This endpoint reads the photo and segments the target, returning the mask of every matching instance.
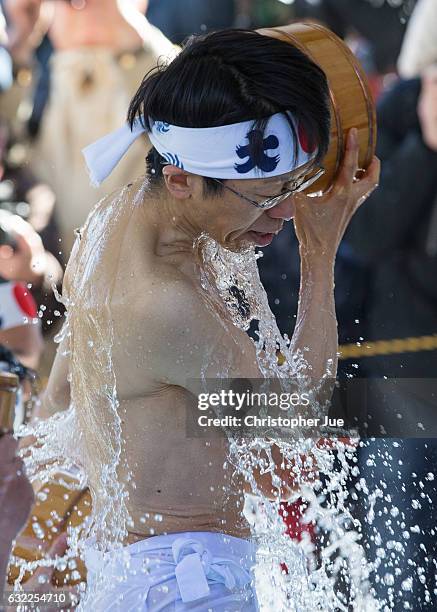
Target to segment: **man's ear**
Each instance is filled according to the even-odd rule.
[[[172,165],[165,165],[162,171],[166,186],[171,195],[177,199],[187,199],[191,197],[193,185],[189,179],[189,175],[179,168]]]

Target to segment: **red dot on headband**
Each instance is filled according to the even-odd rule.
[[[311,147],[310,144],[309,140],[305,131],[301,123],[299,121],[298,128],[298,137],[300,145],[304,152],[308,154],[313,153],[316,147],[315,146]]]

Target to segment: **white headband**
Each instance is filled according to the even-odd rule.
[[[307,139],[290,112],[286,113],[293,122],[298,136],[297,149],[297,156],[295,160],[295,140],[289,122],[283,113],[278,113],[267,119],[263,140],[262,152],[255,158],[251,156],[249,144],[257,135],[253,129],[254,121],[247,121],[223,126],[208,128],[188,128],[171,125],[162,121],[150,121],[151,130],[148,135],[152,144],[167,162],[193,174],[207,177],[223,179],[242,179],[265,178],[285,174],[305,164],[315,156],[317,151],[308,151]],[[128,124],[109,134],[82,150],[89,170],[91,182],[98,187],[112,171],[131,145],[146,130],[137,119],[132,130]]]

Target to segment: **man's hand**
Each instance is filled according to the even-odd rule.
[[[67,596],[67,604],[66,609],[73,610],[79,600],[79,587],[65,585],[59,588],[53,585],[53,579],[56,570],[54,560],[65,557],[68,549],[67,538],[67,534],[62,531],[54,540],[50,548],[44,556],[44,560],[53,560],[51,565],[41,565],[24,584],[22,584],[24,592],[28,592],[40,594],[45,594],[50,593],[55,595],[61,592]],[[49,604],[43,607],[45,612],[51,612],[59,609],[59,606]],[[6,608],[6,612],[16,612],[16,606]]]
[[[56,567],[53,565],[49,566],[43,566],[39,567],[23,586],[24,591],[40,593],[51,593],[55,594],[61,591],[66,594],[72,604],[67,606],[70,611],[79,602],[79,586],[74,587],[65,585],[60,588],[53,585],[53,579]],[[67,535],[64,531],[55,538],[44,558],[54,560],[65,556],[68,550]],[[55,610],[59,610],[60,607],[50,606],[44,607],[45,612],[51,612]]]
[[[353,215],[358,208],[378,185],[380,166],[379,160],[375,157],[369,167],[358,181],[355,177],[358,171],[358,160],[359,148],[356,128],[349,130],[344,158],[337,179],[329,191],[321,196],[312,197],[299,193],[295,195],[296,211],[294,219],[295,230],[298,238],[302,257],[332,262],[345,231]]]
[[[421,126],[423,140],[428,147],[437,152],[437,65],[433,65],[426,70],[422,77],[422,85],[421,92],[418,103],[417,111]]]
[[[41,0],[4,0],[3,4],[5,13],[9,22],[8,29],[9,48],[12,54],[14,54],[26,46],[29,39],[39,18],[41,4]]]

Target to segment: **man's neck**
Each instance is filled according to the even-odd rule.
[[[148,197],[144,202],[144,213],[145,225],[148,229],[152,228],[154,243],[153,251],[159,257],[168,257],[177,256],[178,258],[186,256],[190,260],[193,255],[193,245],[202,232],[198,225],[187,211],[188,210],[189,202],[178,200],[166,195]]]

